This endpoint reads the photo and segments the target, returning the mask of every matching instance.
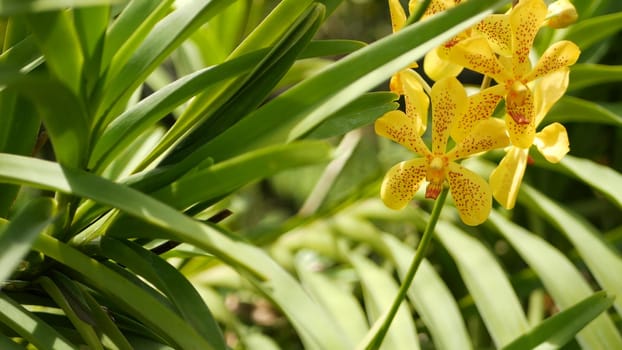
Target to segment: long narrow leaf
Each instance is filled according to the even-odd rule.
[[[598,292],[571,307],[560,312],[536,326],[527,333],[502,349],[504,350],[547,349],[560,348],[573,338],[576,333],[578,332],[596,317],[612,305],[613,297],[609,297],[605,292]]]
[[[570,307],[592,294],[592,290],[581,274],[562,253],[539,237],[506,220],[499,214],[492,212],[489,221],[497,228],[498,232],[504,236],[523,258],[535,271],[548,291],[552,296],[555,302],[562,310]],[[584,349],[613,349],[622,347],[622,338],[611,320],[607,315],[603,314],[596,319],[587,327],[577,334],[577,339]],[[572,284],[572,288],[567,287]]]
[[[22,306],[10,298],[5,293],[0,292],[0,321],[12,329],[21,336],[26,339],[39,349],[74,350],[78,348],[48,324],[27,310]]]
[[[526,317],[516,294],[503,270],[490,251],[474,238],[446,222],[441,221],[437,225],[436,233],[440,240],[453,258],[483,320],[495,344],[499,347],[506,345],[525,332],[528,328]]]
[[[65,9],[68,7],[78,7],[102,5],[106,5],[124,2],[125,0],[26,0],[28,1],[20,0],[0,0],[0,15],[5,16],[28,13]]]
[[[0,270],[0,281],[6,280],[18,265],[23,257],[29,252],[32,243],[36,238],[40,234],[45,230],[48,225],[52,222],[56,207],[56,203],[53,199],[45,198],[38,198],[31,201],[16,214],[9,223],[0,229]]]

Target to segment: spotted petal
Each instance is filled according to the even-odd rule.
[[[399,0],[388,0],[393,33],[399,31],[403,27],[405,23],[407,18],[403,8]]]
[[[516,123],[515,120],[508,115],[506,115],[506,126],[510,137],[510,141],[512,145],[520,148],[529,148],[533,144],[535,135],[535,118],[532,118],[529,123],[523,124]]]
[[[495,86],[488,88],[468,97],[468,108],[466,113],[465,113],[452,124],[451,137],[457,142],[459,142],[465,138],[477,122],[482,120],[487,119],[491,116],[502,97],[505,95],[505,87],[501,85],[495,85]]]
[[[514,207],[520,186],[522,181],[526,166],[528,157],[528,149],[514,147],[510,147],[508,151],[497,167],[491,174],[489,180],[493,195],[496,201],[500,203],[505,209],[511,209]]]
[[[446,10],[455,6],[457,2],[456,0],[432,0],[426,9],[424,13],[424,18],[438,13]],[[409,10],[413,13],[417,6],[420,6],[421,0],[409,0]]]
[[[495,14],[487,17],[475,26],[475,30],[483,35],[487,39],[490,46],[495,52],[501,55],[508,56],[512,56],[511,43],[511,29],[508,15],[503,14]]]
[[[534,142],[541,154],[551,163],[558,163],[569,151],[569,142],[567,132],[563,125],[556,123],[552,123],[536,134]]]
[[[564,40],[554,44],[547,49],[537,63],[533,70],[524,78],[528,81],[535,80],[556,71],[574,64],[577,61],[580,54],[580,50],[577,45],[572,42]]]
[[[516,82],[509,90],[506,97],[506,108],[507,112],[517,124],[530,124],[535,118],[535,107],[533,94],[528,86]]]
[[[430,153],[417,131],[421,128],[420,122],[416,119],[410,118],[401,111],[390,111],[375,121],[375,132],[379,135],[385,137],[398,143],[423,156]]]
[[[529,54],[534,41],[535,37],[547,14],[547,7],[543,0],[522,0],[510,11],[509,16],[511,31],[512,58],[514,73],[514,77],[524,77],[531,69],[529,58]]]
[[[483,223],[489,215],[492,204],[492,196],[490,188],[487,182],[481,177],[456,163],[452,162],[449,165],[448,179],[450,190],[452,197],[461,219],[465,224],[473,226]]]
[[[409,69],[402,71],[400,76],[404,93],[405,103],[405,110],[408,117],[415,119],[419,119],[419,123],[420,127],[417,131],[417,135],[421,135],[425,132],[427,125],[429,103],[429,99],[423,90],[423,88],[415,72]]]
[[[432,153],[438,155],[446,153],[446,146],[453,122],[466,112],[467,102],[467,97],[465,89],[462,85],[456,78],[450,77],[441,80],[434,84],[431,91],[432,107]]]
[[[456,64],[449,60],[449,48],[444,46],[440,46],[428,52],[424,57],[423,67],[426,74],[431,80],[437,81],[447,77],[456,77],[463,70],[462,66]]]
[[[426,160],[423,158],[417,158],[412,160],[401,162],[391,168],[385,176],[381,188],[381,198],[387,207],[398,210],[404,208],[413,197],[424,181],[426,173]]]
[[[534,103],[536,110],[536,118],[535,125],[538,126],[550,109],[565,93],[569,82],[569,67],[565,67],[544,77],[537,82],[534,88]]]
[[[469,69],[492,77],[498,82],[503,83],[511,78],[511,72],[507,71],[504,66],[500,63],[495,54],[484,37],[474,37],[463,40],[452,48],[449,57],[455,63]]]
[[[451,160],[453,160],[465,158],[471,155],[499,148],[505,147],[509,145],[509,140],[504,122],[502,120],[495,118],[491,118],[480,121],[476,124],[468,135],[451,150],[446,156]]]

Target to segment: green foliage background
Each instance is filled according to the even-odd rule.
[[[0,86],[0,348],[5,349],[226,349],[363,349],[375,336],[374,323],[391,304],[425,226],[431,204],[418,195],[411,206],[399,213],[385,208],[378,197],[379,184],[387,168],[411,155],[398,146],[375,136],[368,125],[385,112],[397,108],[396,96],[387,92],[386,81],[394,73],[492,11],[507,9],[510,1],[470,0],[445,14],[388,35],[389,25],[375,24],[367,12],[389,19],[385,1],[291,0],[271,2],[255,0],[131,1],[77,0],[0,0]],[[583,51],[578,64],[572,67],[568,94],[555,106],[544,122],[562,121],[570,132],[571,154],[554,166],[534,155],[515,210],[494,209],[487,223],[475,228],[462,226],[451,204],[444,208],[433,243],[383,343],[383,349],[452,349],[525,348],[621,349],[622,272],[622,157],[621,48],[622,6],[617,0],[574,0],[580,21],[565,30],[542,29],[536,44],[535,56],[558,39],[574,40]],[[467,161],[469,166],[486,176],[502,154]],[[477,76],[465,75],[464,81],[477,83]]]

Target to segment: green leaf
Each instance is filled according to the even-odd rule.
[[[19,264],[21,260],[30,250],[32,242],[51,224],[56,208],[56,203],[53,199],[47,198],[38,198],[31,201],[18,211],[9,223],[0,228],[0,246],[2,249],[0,252],[0,281],[5,281]]]
[[[578,269],[558,250],[539,237],[510,222],[499,214],[492,212],[488,220],[507,240],[536,273],[560,309],[565,309],[570,307],[592,294],[592,290]],[[578,341],[585,349],[613,349],[622,347],[622,339],[611,319],[604,313],[576,336]],[[567,287],[572,284],[572,288]]]
[[[610,83],[622,81],[622,66],[614,66],[598,64],[592,64],[587,63],[583,64],[576,64],[571,67],[570,78],[570,83],[568,87],[568,91],[571,91],[592,86],[597,84]]]
[[[270,176],[284,170],[306,165],[315,164],[330,160],[332,147],[324,141],[303,141],[285,145],[278,145],[246,153],[238,157],[216,164],[205,169],[194,171],[153,194],[154,197],[177,208],[185,208],[198,202],[209,201],[231,192],[255,180]]]
[[[314,253],[302,251],[296,255],[296,271],[306,290],[336,319],[349,337],[351,342],[355,343],[367,333],[368,327],[365,315],[356,297],[323,274],[311,271],[309,261]]]
[[[160,335],[180,348],[189,349],[215,349],[212,345],[199,336],[193,328],[189,326],[175,313],[163,304],[136,285],[95,260],[90,258],[73,248],[47,235],[41,235],[32,247],[78,273],[83,281],[113,300],[118,304],[131,311],[132,315],[145,324],[159,331]]]
[[[550,199],[527,185],[523,185],[521,194],[520,202],[532,209],[537,214],[542,216],[561,232],[570,240],[595,278],[601,286],[611,294],[622,295],[622,280],[616,271],[622,271],[622,258],[617,250],[604,242],[600,233],[582,217]],[[618,313],[622,314],[622,300],[615,300],[614,305]]]
[[[131,0],[109,27],[102,54],[101,63],[102,72],[109,67],[110,62],[114,58],[113,69],[118,71],[127,61],[132,54],[152,29],[168,12],[174,0]]]
[[[202,90],[212,85],[241,74],[249,70],[258,59],[263,56],[265,51],[260,51],[241,56],[219,65],[203,69],[182,78],[160,89],[127,110],[110,123],[96,144],[91,156],[91,166],[95,169],[102,169],[124,149],[139,135],[147,128],[151,126],[170,112],[177,106],[185,102]]]
[[[104,116],[102,126],[106,126],[115,115],[106,115],[111,112],[111,108],[120,101],[126,100],[129,96],[164,59],[199,27],[232,2],[225,0],[195,0],[197,1],[186,2],[155,25],[142,43],[135,51],[129,60],[119,66],[110,66],[111,71],[107,75],[101,87],[100,93],[103,94],[98,116]]]
[[[0,0],[0,16],[8,16],[27,13],[40,12],[54,10],[62,10],[68,7],[80,7],[102,5],[106,5],[124,2],[128,0]]]
[[[22,350],[26,349],[23,346],[19,345],[14,342],[8,337],[2,334],[0,334],[0,347],[5,350]]]
[[[216,349],[225,349],[226,345],[222,334],[210,311],[189,281],[176,269],[163,259],[135,243],[128,241],[123,241],[103,236],[99,244],[103,254],[111,259],[116,261],[144,278],[165,294],[176,307],[181,316],[193,327]]]
[[[584,18],[569,28],[567,33],[565,33],[565,39],[573,42],[579,46],[581,50],[585,50],[594,44],[601,42],[618,32],[622,27],[622,12],[619,12],[590,18]]]
[[[469,1],[420,23],[415,24],[353,53],[317,75],[304,81],[255,111],[204,146],[203,153],[214,157],[216,162],[252,148],[270,144],[291,141],[304,135],[333,113],[384,81],[398,70],[402,69],[424,55],[430,49],[439,45],[483,18],[486,14],[490,13],[489,9],[504,3],[506,1]],[[238,139],[243,138],[251,142],[239,143]],[[264,121],[271,120],[271,124]]]
[[[436,349],[461,349],[465,350],[472,349],[472,345],[468,335],[457,303],[448,287],[437,273],[431,263],[424,259],[417,272],[413,283],[408,292],[408,296],[415,307],[416,312],[420,315],[424,323],[431,334]],[[384,234],[382,238],[390,250],[392,258],[400,276],[404,276],[415,253],[414,249],[401,242],[393,236]]]
[[[56,350],[75,350],[77,347],[60,334],[56,330],[2,292],[0,292],[0,321],[12,329],[22,337],[27,340],[39,349],[46,349],[53,348]]]
[[[361,41],[349,40],[315,40],[310,42],[304,50],[299,54],[299,59],[327,56],[343,55],[351,53],[366,46],[367,44]]]
[[[617,207],[622,208],[622,175],[614,169],[597,163],[591,160],[567,155],[557,164],[551,164],[546,161],[537,153],[534,158],[537,160],[536,164],[551,170],[560,172],[566,175],[570,176],[583,182],[601,193]]]
[[[57,79],[62,82],[78,97],[81,93],[82,71],[84,60],[80,43],[73,20],[72,13],[66,10],[44,12],[33,14],[27,17],[32,32],[46,60],[46,64]]]
[[[90,132],[85,107],[82,103],[70,89],[56,81],[36,76],[21,76],[10,82],[9,86],[27,97],[35,106],[50,138],[56,157],[61,164],[81,169],[85,164],[88,150]]]
[[[304,137],[311,138],[325,138],[342,135],[350,131],[366,125],[370,124],[385,113],[395,109],[399,106],[396,101],[397,96],[389,92],[372,92],[361,96],[338,111],[329,116],[309,133]]]
[[[48,277],[43,276],[38,279],[38,283],[42,286],[45,291],[64,312],[64,313],[74,326],[88,347],[94,350],[102,350],[104,349],[99,338],[94,329],[91,325],[81,319],[78,315],[79,311],[74,310],[75,302],[73,303],[69,300],[70,296],[66,294]]]
[[[382,315],[389,309],[394,298],[398,291],[398,287],[390,272],[382,269],[366,258],[356,253],[350,252],[348,258],[355,269],[361,281],[366,310],[370,322],[373,322],[383,317]],[[416,331],[414,322],[411,316],[406,303],[404,301],[400,306],[388,330],[380,349],[419,349],[419,343],[416,337]]]
[[[14,183],[69,193],[92,199],[101,204],[108,205],[138,218],[167,232],[166,239],[188,243],[208,251],[229,264],[242,274],[262,292],[277,304],[288,318],[308,349],[352,348],[340,327],[318,304],[312,301],[297,282],[258,247],[230,238],[233,234],[217,226],[208,226],[188,217],[142,193],[76,169],[64,168],[54,163],[36,159],[0,153],[0,182]],[[106,290],[115,286],[115,291],[111,297],[127,292],[123,286],[130,283],[123,279],[117,284],[108,278],[118,279],[118,275],[108,271],[104,276],[91,268],[93,261],[76,256],[73,250],[65,253],[72,254],[70,266],[75,269],[80,269],[85,278],[97,278],[97,289]],[[63,260],[67,255],[58,255],[60,250],[70,249],[59,242],[45,241],[46,249],[51,256]],[[137,312],[153,312],[139,300],[137,304],[126,306]],[[155,315],[154,319],[168,320],[168,316],[159,311],[160,315]],[[162,333],[173,332],[175,336],[186,337],[174,330],[166,329]],[[128,294],[143,295],[142,291]],[[47,174],[43,178],[40,174]]]
[[[479,241],[454,226],[443,221],[439,221],[435,232],[437,236],[453,258],[483,320],[496,346],[500,347],[507,344],[528,330],[527,321],[520,302],[503,270],[490,251],[483,246]]]
[[[618,127],[622,127],[622,117],[611,110],[597,103],[571,96],[565,96],[555,104],[546,116],[546,121],[568,122],[600,123]]]
[[[578,332],[596,317],[610,307],[614,298],[606,295],[608,294],[603,291],[594,294],[578,303],[552,316],[532,329],[526,334],[522,336],[503,348],[503,350],[544,349],[560,348],[572,339],[577,332]]]

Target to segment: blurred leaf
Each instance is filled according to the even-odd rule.
[[[216,349],[225,349],[226,345],[222,334],[210,311],[188,280],[176,269],[163,259],[133,242],[119,240],[105,236],[101,238],[100,245],[103,254],[111,259],[116,261],[144,278],[165,294],[177,308],[182,317],[193,327]]]
[[[53,328],[38,317],[10,298],[4,293],[0,291],[0,321],[9,327],[22,337],[27,340],[39,349],[72,350],[78,349],[75,345],[70,342]]]
[[[435,232],[437,236],[453,258],[483,320],[496,346],[501,347],[509,343],[528,330],[527,320],[519,300],[504,271],[491,252],[477,240],[454,226],[443,221],[439,221]]]
[[[488,221],[493,224],[501,235],[507,239],[514,248],[536,273],[560,309],[569,308],[592,294],[592,290],[578,269],[558,250],[539,237],[529,232],[505,219],[499,214],[492,212]],[[595,319],[592,323],[577,334],[577,339],[584,349],[614,349],[622,347],[622,339],[608,315],[604,314]],[[573,288],[567,288],[571,284]]]
[[[430,333],[436,349],[444,349],[448,350],[457,349],[467,350],[472,348],[471,341],[467,333],[466,327],[457,303],[448,288],[429,261],[424,259],[419,267],[412,285],[407,293],[415,307],[415,311],[419,314]],[[391,251],[392,258],[400,276],[405,275],[415,253],[414,249],[399,241],[393,236],[384,234],[382,238]]]
[[[613,297],[608,297],[606,291],[596,293],[576,304],[552,316],[532,329],[526,334],[517,339],[502,349],[506,350],[539,349],[547,349],[560,348],[573,339],[574,335],[600,314],[610,307],[612,303]]]
[[[315,40],[310,42],[304,50],[299,54],[299,59],[318,57],[326,56],[343,55],[351,53],[366,46],[367,44],[361,41],[349,40]]]
[[[622,116],[607,108],[597,103],[571,96],[565,96],[554,105],[546,117],[547,122],[555,121],[562,122],[571,122],[600,123],[618,127],[622,127]]]
[[[154,197],[177,208],[183,208],[201,201],[209,201],[231,192],[252,181],[272,175],[287,169],[323,162],[330,160],[332,147],[323,141],[303,141],[284,145],[278,145],[257,150],[214,165],[205,169],[194,171],[153,194]]]
[[[336,319],[349,337],[351,342],[355,343],[365,335],[368,329],[367,321],[364,313],[356,297],[351,293],[338,285],[338,282],[330,279],[323,274],[317,272],[313,272],[309,263],[311,252],[300,251],[296,256],[296,270],[306,290],[331,313],[332,317]]]
[[[59,10],[59,11],[36,13],[27,17],[32,32],[46,60],[46,64],[57,79],[62,82],[78,97],[81,93],[82,71],[84,59],[79,40],[73,20],[72,13],[66,10]]]
[[[189,243],[209,252],[231,265],[271,299],[275,301],[287,316],[308,349],[351,348],[351,345],[336,322],[327,315],[317,303],[313,302],[294,279],[271,259],[261,249],[247,243],[229,238],[232,234],[217,226],[208,226],[188,217],[142,193],[79,170],[61,167],[57,164],[36,159],[5,154],[0,154],[0,181],[10,183],[27,184],[39,188],[50,189],[92,199],[102,204],[109,205],[138,218],[167,232],[167,239]],[[115,282],[119,278],[116,273],[90,270],[93,263],[85,257],[58,242],[42,241],[40,237],[39,244],[46,243],[45,253],[58,260],[68,258],[67,254],[71,254],[69,265],[74,269],[79,269],[84,278],[97,279],[96,289],[107,290],[114,287],[116,292],[110,297],[124,295],[130,300],[145,293],[141,290],[130,292],[124,285],[129,284],[133,290],[137,288],[125,279]],[[155,312],[152,306],[144,306],[139,299],[131,305],[124,305],[138,313]],[[155,303],[160,311],[152,319],[168,320],[169,316],[163,314],[160,304]],[[162,334],[174,333],[174,337],[186,337],[176,330],[167,328]],[[70,250],[60,257],[56,249]],[[174,325],[184,324],[170,321]],[[43,172],[46,176],[40,177]]]
[[[361,281],[366,310],[370,323],[384,317],[382,316],[389,308],[398,291],[398,287],[391,275],[391,271],[383,270],[366,258],[356,253],[350,252],[348,258],[354,267]],[[416,337],[416,331],[414,322],[410,314],[407,304],[404,301],[400,306],[385,337],[380,349],[419,349],[419,343]]]
[[[396,109],[399,105],[394,101],[398,98],[395,94],[388,92],[372,92],[363,95],[353,101],[325,119],[306,136],[308,138],[325,138],[342,135],[350,131],[372,123],[386,112]]]
[[[128,0],[0,0],[0,15],[5,16],[45,11],[66,9],[68,7],[77,7],[103,5],[106,5],[124,2]]]
[[[542,216],[566,236],[572,243],[585,263],[600,285],[611,294],[622,295],[622,280],[616,271],[622,271],[622,258],[616,250],[604,242],[600,233],[582,217],[560,205],[528,186],[523,186],[521,194],[521,202],[526,205],[539,215]],[[622,314],[622,300],[614,300],[614,305],[618,313]]]
[[[42,233],[48,226],[52,222],[56,207],[56,202],[50,198],[35,198],[18,211],[9,223],[0,228],[0,246],[2,249],[0,252],[0,282],[5,281],[19,264],[21,260],[30,250],[31,245],[38,235]]]
[[[586,88],[594,85],[606,83],[618,82],[622,81],[622,66],[615,66],[585,63],[586,64],[576,64],[571,67],[570,79],[570,83],[568,87],[568,92],[582,88]]]
[[[583,51],[594,44],[601,42],[605,39],[610,37],[622,29],[622,12],[621,12],[611,14],[589,18],[584,18],[571,26],[565,34],[565,39],[573,42],[579,46]]]
[[[8,337],[2,334],[0,334],[0,347],[5,350],[22,350],[26,349],[23,346],[19,345],[14,342]]]

